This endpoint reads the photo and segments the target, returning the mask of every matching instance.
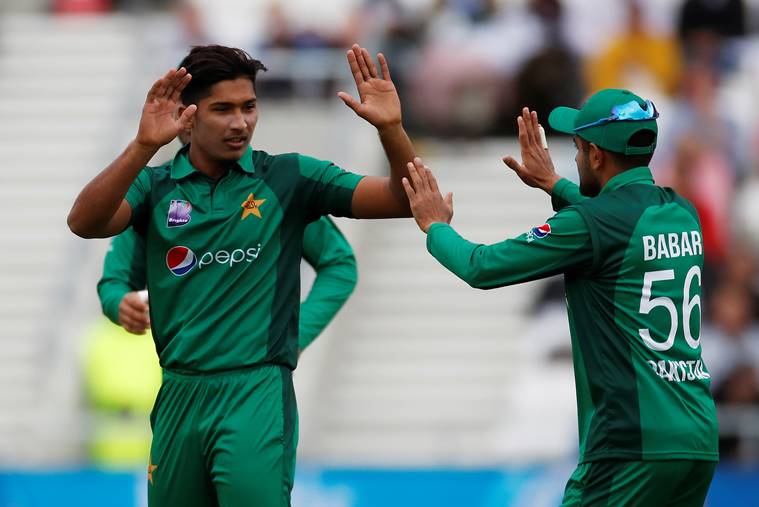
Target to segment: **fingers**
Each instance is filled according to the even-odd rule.
[[[408,179],[405,176],[402,180],[402,184],[408,198],[410,202],[413,202],[416,196],[416,193]],[[409,162],[408,166],[413,166],[413,164]]]
[[[377,68],[371,56],[366,48],[362,48],[362,55],[364,60],[368,67],[370,74],[372,78],[378,78],[378,73]]]
[[[369,70],[368,66],[363,56],[363,49],[357,44],[353,44],[352,49],[354,54],[360,70],[361,72],[363,82],[371,79],[371,74]]]
[[[181,95],[182,91],[184,90],[191,80],[192,76],[185,71],[185,73],[174,89],[169,99],[174,102],[179,102]],[[184,70],[183,68],[179,70]]]
[[[379,52],[378,58],[380,65],[383,79],[388,81],[392,81],[388,65],[386,60],[383,54]]]
[[[454,193],[450,192],[445,196],[444,200],[446,205],[452,214],[453,212],[453,194]]]
[[[431,170],[429,168],[425,167],[426,179],[430,190],[436,193],[440,193],[439,190],[437,182],[435,177]]]
[[[357,58],[354,50],[349,50],[346,55],[348,60],[351,71],[355,82],[357,86],[363,83],[364,81],[363,75],[359,66]]]
[[[360,103],[353,98],[352,96],[345,92],[338,92],[338,97],[350,108],[355,112],[358,113],[358,108],[360,107]]]
[[[413,161],[408,163],[407,165],[409,172],[409,176],[416,192],[422,192],[429,188],[426,183],[423,179],[423,175],[425,174],[425,169],[420,158],[416,157]]]

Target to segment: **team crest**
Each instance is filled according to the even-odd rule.
[[[253,193],[250,193],[248,197],[241,205],[243,211],[241,216],[241,220],[244,220],[248,215],[253,215],[260,219],[262,216],[260,206],[266,202],[266,199],[255,199]]]
[[[551,234],[551,229],[550,224],[546,223],[537,227],[533,227],[527,234],[527,242],[529,243],[537,239],[542,239]]]
[[[191,221],[191,216],[192,206],[188,201],[180,200],[171,200],[167,216],[167,227],[171,228],[174,227],[179,227],[185,225]]]

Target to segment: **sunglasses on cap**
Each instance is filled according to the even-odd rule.
[[[573,129],[575,132],[592,127],[618,121],[643,121],[658,118],[659,114],[651,100],[646,100],[645,109],[635,100],[623,104],[614,106],[611,111],[611,115]]]

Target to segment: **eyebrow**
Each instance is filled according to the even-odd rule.
[[[237,104],[236,102],[226,101],[216,101],[218,102],[213,102],[207,107],[226,106],[233,106]],[[246,104],[251,103],[257,103],[257,99],[258,98],[254,97],[245,100],[240,103]]]

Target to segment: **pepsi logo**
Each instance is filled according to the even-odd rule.
[[[535,236],[540,239],[545,237],[549,235],[551,233],[551,229],[550,224],[546,223],[542,225],[537,227],[533,227],[532,231]]]
[[[183,276],[193,269],[197,263],[197,258],[192,250],[184,246],[174,246],[166,253],[166,263],[169,270],[176,276]]]

